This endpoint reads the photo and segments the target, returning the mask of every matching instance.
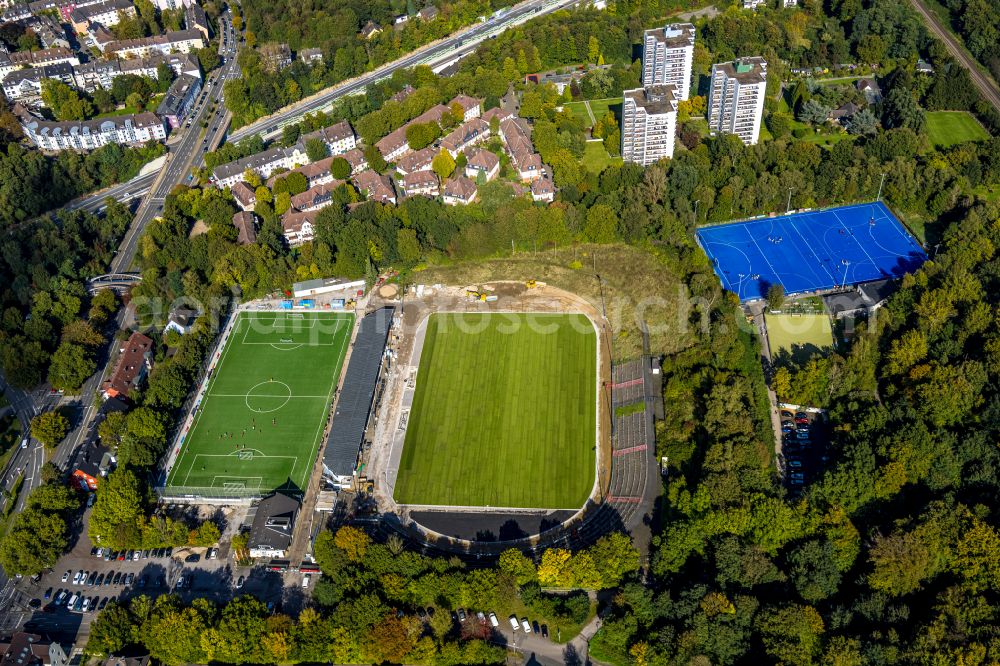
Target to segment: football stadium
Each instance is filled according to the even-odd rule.
[[[593,323],[584,314],[472,313],[441,312],[428,315],[405,435],[393,496],[402,505],[574,510],[584,505],[596,484],[598,336]]]
[[[725,288],[737,294],[742,302],[765,298],[770,285],[781,284],[788,295],[824,292],[878,280],[898,278],[919,268],[927,259],[926,253],[885,204],[880,201],[700,228],[696,236]]]
[[[255,496],[279,489],[297,491],[305,488],[316,456],[353,327],[354,315],[349,313],[313,312],[240,312],[235,321],[216,364],[212,367],[206,388],[194,408],[192,420],[166,482],[166,490],[173,495],[208,495]]]

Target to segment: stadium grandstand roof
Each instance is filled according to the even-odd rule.
[[[396,310],[390,306],[367,314],[361,321],[351,353],[344,380],[343,388],[338,399],[324,453],[324,466],[327,473],[335,477],[344,478],[352,475],[372,407],[386,343]]]

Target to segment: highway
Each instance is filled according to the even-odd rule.
[[[278,136],[283,126],[297,122],[304,115],[328,109],[339,98],[354,94],[361,94],[367,86],[392,76],[395,71],[423,64],[434,65],[465,55],[475,50],[479,43],[500,33],[512,26],[521,24],[533,18],[576,4],[580,0],[529,0],[515,6],[499,16],[492,16],[484,22],[478,23],[464,31],[438,41],[364,75],[329,88],[308,98],[253,123],[230,134],[228,141],[236,142],[255,134],[261,134],[265,140]]]
[[[189,117],[188,126],[179,142],[169,146],[166,165],[151,177],[143,177],[112,188],[129,199],[145,195],[112,263],[112,272],[124,272],[129,270],[134,260],[138,242],[146,225],[161,212],[165,198],[174,187],[189,180],[192,169],[200,165],[205,153],[217,147],[224,137],[228,126],[229,116],[222,99],[225,80],[241,75],[236,60],[237,43],[231,20],[231,15],[228,11],[220,19],[220,54],[224,59],[224,65],[210,74],[206,79],[203,91]],[[108,196],[106,192],[99,196],[101,201]],[[91,197],[85,205],[95,205]],[[208,125],[203,131],[202,123]]]
[[[964,47],[953,34],[948,26],[944,25],[940,20],[937,15],[927,8],[921,0],[910,0],[913,6],[921,16],[934,36],[943,42],[949,52],[968,72],[972,81],[987,102],[1000,112],[1000,90],[995,81],[981,71],[979,63],[968,53]]]

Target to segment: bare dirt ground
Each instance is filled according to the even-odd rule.
[[[642,353],[641,321],[649,328],[651,350],[655,354],[673,354],[689,345],[688,325],[692,310],[687,290],[667,264],[650,250],[620,245],[580,245],[475,262],[464,262],[449,266],[437,266],[413,273],[410,279],[415,284],[479,285],[493,280],[522,282],[521,288],[514,284],[506,291],[497,294],[523,299],[523,281],[533,279],[545,282],[551,288],[562,290],[578,308],[581,301],[589,305],[591,312],[604,315],[611,333],[612,357],[616,360],[635,358]],[[550,299],[545,307],[559,307],[558,295],[551,290],[543,297]],[[463,301],[459,294],[455,302]]]
[[[390,372],[385,395],[381,403],[374,441],[366,460],[368,477],[375,480],[375,498],[380,512],[397,513],[406,523],[412,519],[406,507],[401,507],[393,500],[392,491],[401,453],[409,400],[404,398],[412,393],[422,339],[420,332],[429,314],[436,312],[456,312],[583,313],[597,324],[601,352],[599,374],[600,389],[598,430],[599,448],[597,481],[593,495],[599,502],[609,482],[611,453],[610,428],[610,401],[604,398],[611,374],[611,357],[609,352],[610,326],[602,315],[599,288],[592,273],[589,279],[598,298],[592,299],[578,295],[540,280],[535,288],[529,288],[525,281],[469,281],[450,286],[428,282],[409,286],[402,297],[403,311],[402,328],[394,330],[390,338],[390,348],[396,359]],[[495,301],[487,302],[470,298],[470,290],[497,297]],[[420,274],[421,278],[430,278],[434,273],[427,271]]]

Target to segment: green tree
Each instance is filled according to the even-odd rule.
[[[330,170],[333,177],[338,180],[347,180],[350,176],[352,171],[350,163],[342,157],[335,157],[331,162]]]
[[[456,165],[455,161],[447,150],[443,149],[432,159],[431,167],[442,184],[455,171]]]
[[[769,308],[774,311],[781,310],[784,304],[785,298],[785,291],[783,285],[779,283],[775,283],[770,285],[767,291],[766,298]]]
[[[137,475],[129,469],[121,467],[114,471],[99,483],[96,498],[88,526],[88,532],[92,542],[119,549],[139,546],[141,528],[145,520],[146,490]]]
[[[316,138],[312,138],[307,141],[305,146],[307,155],[311,162],[315,162],[326,158],[329,152],[328,147],[322,139]]]
[[[70,425],[68,419],[58,411],[42,412],[31,420],[31,432],[33,437],[49,448],[55,448],[66,436],[69,431]]]
[[[82,385],[96,370],[96,363],[84,347],[68,342],[63,342],[52,356],[49,368],[49,381],[54,388],[61,389],[72,394],[77,393]]]

